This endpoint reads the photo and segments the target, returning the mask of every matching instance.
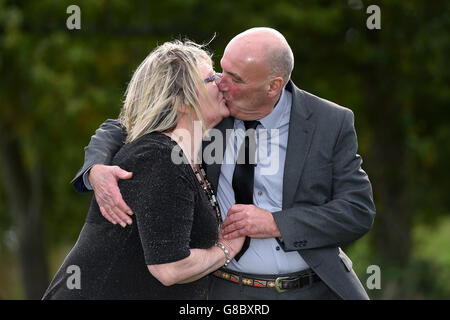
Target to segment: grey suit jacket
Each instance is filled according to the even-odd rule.
[[[375,214],[371,185],[366,173],[361,169],[362,159],[357,153],[357,141],[352,111],[299,89],[290,81],[286,88],[292,92],[292,105],[283,184],[283,210],[272,213],[282,236],[281,245],[285,251],[298,251],[307,264],[314,270],[325,283],[343,299],[368,299],[367,294],[352,268],[352,263],[339,246],[353,242],[371,230]],[[84,172],[97,163],[108,164],[123,142],[126,134],[117,120],[107,120],[95,133],[85,151],[85,163],[72,181],[76,189],[81,192],[86,191],[82,178]],[[208,179],[216,192],[220,173],[221,164],[206,165]],[[230,117],[223,120],[216,128],[222,131],[233,128],[234,119]],[[203,142],[205,147],[209,142]]]

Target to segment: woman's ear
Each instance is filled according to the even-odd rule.
[[[178,111],[181,117],[182,117],[186,116],[188,120],[189,119],[193,120],[198,120],[198,118],[193,108],[189,105],[188,105],[183,104],[178,107]]]
[[[172,105],[176,108],[177,108],[177,111],[183,115],[189,112],[189,110],[188,106],[184,105],[185,104],[180,103],[180,98],[178,97],[173,97],[171,101]]]
[[[283,81],[282,77],[276,77],[272,79],[271,80],[269,84],[268,95],[268,96],[272,98],[276,96],[282,91],[283,85]]]
[[[180,105],[178,108],[178,111],[183,115],[188,114],[190,112],[190,108],[188,106],[184,105]]]

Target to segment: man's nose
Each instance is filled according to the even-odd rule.
[[[220,91],[226,91],[226,82],[223,77],[219,77],[221,78],[218,78],[216,83]]]

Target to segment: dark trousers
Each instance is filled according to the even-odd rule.
[[[340,300],[342,299],[321,281],[312,284],[308,286],[297,289],[288,290],[285,292],[280,293],[272,288],[263,288],[247,286],[240,283],[236,283],[213,276],[211,276],[210,289],[208,299],[211,300]]]

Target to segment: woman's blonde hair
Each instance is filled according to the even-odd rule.
[[[178,122],[179,118],[178,108],[182,106],[188,106],[193,108],[199,120],[204,123],[199,108],[199,102],[198,95],[206,95],[206,88],[200,76],[199,65],[205,63],[212,64],[211,55],[202,46],[190,41],[183,42],[177,40],[167,42],[155,48],[140,65],[135,72],[128,86],[123,107],[120,113],[121,122],[127,132],[126,144],[148,133],[156,131],[161,132],[173,129]]]

